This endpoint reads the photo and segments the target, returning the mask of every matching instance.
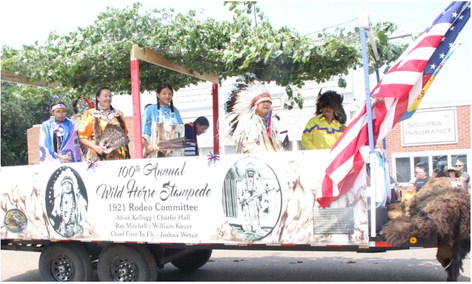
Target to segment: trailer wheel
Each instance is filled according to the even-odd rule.
[[[59,243],[48,246],[41,254],[39,261],[39,271],[42,279],[46,281],[57,281],[61,282],[68,281],[88,281],[93,280],[93,269],[89,254],[81,244],[71,243],[65,244]]]
[[[212,253],[212,249],[198,249],[191,253],[178,258],[171,261],[172,264],[176,267],[182,270],[188,271],[192,271],[197,269],[207,263],[210,258]]]
[[[103,250],[99,257],[97,268],[98,277],[100,281],[114,281],[119,282],[128,281],[153,281],[157,279],[157,266],[155,258],[146,246],[116,244],[118,245],[111,245]]]

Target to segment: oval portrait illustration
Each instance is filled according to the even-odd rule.
[[[63,237],[71,237],[78,233],[82,228],[82,224],[85,220],[88,205],[87,192],[83,181],[77,171],[72,168],[66,166],[62,166],[53,173],[48,182],[46,192],[46,209],[50,223],[56,232]]]
[[[280,217],[282,197],[280,183],[275,173],[269,165],[257,158],[249,157],[237,161],[228,171],[225,177],[223,188],[222,200],[226,218],[232,230],[240,237],[247,240],[258,240],[262,239],[271,233]]]

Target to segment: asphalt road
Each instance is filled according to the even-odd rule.
[[[436,249],[416,249],[396,251],[391,251],[384,253],[325,252],[265,251],[216,250],[208,263],[198,270],[193,272],[182,272],[169,263],[159,272],[159,281],[446,281],[446,273],[435,258]],[[37,266],[40,253],[1,250],[1,281],[41,281]],[[464,261],[464,270],[458,280],[471,282],[470,274],[471,266],[469,255]]]

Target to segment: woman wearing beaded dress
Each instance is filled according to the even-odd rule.
[[[157,103],[146,107],[142,121],[142,137],[144,157],[151,158],[155,157],[178,156],[183,156],[183,150],[179,149],[159,148],[158,144],[172,139],[184,137],[184,125],[178,109],[174,107],[172,99],[174,94],[173,87],[169,84],[161,84],[157,89],[156,97],[157,99]]]
[[[124,116],[122,112],[113,108],[111,104],[112,100],[111,90],[105,87],[104,88],[100,88],[96,94],[96,108],[88,109],[82,116],[79,126],[78,131],[80,142],[88,148],[88,151],[86,157],[88,161],[107,160],[112,160],[129,159],[130,157],[128,145],[126,145],[111,151],[100,143],[104,132],[108,126],[113,127],[127,134],[128,130],[124,120]]]

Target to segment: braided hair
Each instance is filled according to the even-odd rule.
[[[174,91],[171,85],[166,83],[159,85],[156,92],[158,94],[164,89],[166,88],[169,89],[174,93]],[[174,108],[173,101],[172,99],[170,103],[170,108],[172,113],[174,112]],[[160,107],[160,100],[158,96],[156,96],[157,102],[157,108],[159,111]]]
[[[95,118],[94,127],[95,139],[95,143],[98,145],[103,134],[103,130],[101,129],[99,120],[96,116]],[[111,89],[107,87],[101,87],[97,92],[95,96],[95,103],[97,110],[99,105],[98,102],[98,98],[103,90],[109,90],[111,93]],[[121,116],[117,116],[117,119],[120,125],[120,126],[123,130],[125,129],[125,125],[122,116],[120,115]],[[126,158],[130,158],[129,146],[127,144],[125,147],[125,152]],[[113,106],[111,104],[110,106],[110,111],[111,111],[115,110]]]

